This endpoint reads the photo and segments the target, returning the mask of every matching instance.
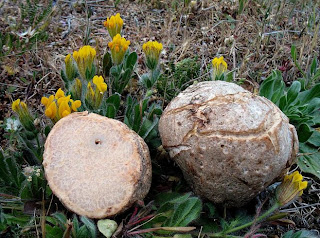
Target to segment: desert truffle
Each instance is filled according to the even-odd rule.
[[[279,108],[266,98],[254,95],[235,84],[221,81],[207,81],[189,87],[178,95],[166,108],[159,122],[159,129],[163,147],[169,151],[170,157],[174,159],[181,169],[185,178],[197,194],[216,203],[223,203],[229,206],[241,206],[253,198],[285,173],[287,169],[294,161],[298,148],[297,134],[294,127],[289,122],[288,118],[281,112]]]
[[[46,177],[53,192],[67,208],[78,214],[92,218],[102,218],[114,215],[125,210],[129,207],[136,201],[144,198],[148,192],[151,184],[151,162],[148,148],[143,139],[121,122],[92,113],[84,112],[79,113],[73,113],[57,122],[46,139],[43,163]]]

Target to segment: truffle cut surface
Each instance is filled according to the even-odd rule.
[[[121,122],[92,113],[83,112],[81,113],[73,113],[59,121],[52,129],[46,141],[43,163],[47,180],[53,192],[67,208],[78,214],[93,218],[101,218],[114,215],[124,210],[130,206],[136,201],[144,198],[149,190],[151,182],[151,162],[148,148],[143,139]]]

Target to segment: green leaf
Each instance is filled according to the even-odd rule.
[[[280,71],[278,70],[274,70],[270,76],[261,84],[260,90],[259,92],[260,96],[263,96],[270,100],[277,105],[278,105],[278,102],[280,99],[284,94],[284,89],[285,85],[282,79],[282,75]]]
[[[110,70],[110,74],[114,77],[116,78],[120,76],[119,75],[121,71],[119,71],[119,67],[117,66],[112,66]]]
[[[244,6],[245,0],[239,0],[239,5],[238,14],[241,14],[244,8]]]
[[[196,197],[192,197],[177,206],[170,220],[167,221],[164,225],[164,226],[173,227],[182,227],[187,226],[189,223],[198,218],[202,209],[202,205],[200,199]]]
[[[310,138],[308,139],[307,143],[312,145],[316,147],[320,147],[320,132],[319,132],[315,130]]]
[[[205,203],[205,207],[207,207],[209,212],[208,211],[208,216],[209,218],[213,218],[216,213],[216,209],[214,205],[211,203]]]
[[[49,136],[47,135],[49,134],[51,130],[50,126],[46,126],[44,130],[45,136]]]
[[[109,97],[106,101],[106,116],[110,118],[115,118],[116,115],[119,109],[120,105],[121,99],[119,95],[120,94],[113,94],[113,95]]]
[[[299,94],[298,99],[301,103],[301,104],[305,104],[309,103],[312,99],[316,98],[320,98],[320,84],[316,84],[315,86],[310,89]]]
[[[60,73],[62,80],[63,78],[64,83],[68,84],[68,80],[66,75],[64,71],[65,70],[61,70]]]
[[[79,222],[77,218],[77,215],[75,214],[73,215],[72,224],[72,232],[74,237],[78,237],[77,234],[79,230]]]
[[[86,68],[85,75],[87,81],[91,80],[96,74],[96,69],[94,65],[93,66],[90,72],[89,68]]]
[[[60,212],[57,212],[51,215],[55,218],[56,218],[60,226],[64,228],[64,230],[67,226],[67,218],[64,214]]]
[[[77,234],[76,238],[85,238],[92,237],[90,233],[88,228],[84,225],[82,225],[79,229],[77,233]]]
[[[102,68],[103,74],[105,78],[109,76],[110,70],[112,66],[112,60],[111,56],[109,52],[105,52],[107,53],[103,56],[103,66]]]
[[[310,74],[313,75],[315,74],[317,67],[317,62],[316,58],[314,58],[311,64],[310,69]]]
[[[319,236],[318,232],[316,231],[301,230],[296,232],[295,233],[292,229],[291,231],[289,231],[284,234],[283,234],[282,238],[318,238]]]
[[[318,152],[315,153],[310,155],[304,155],[299,157],[298,159],[298,163],[297,163],[299,167],[303,172],[312,174],[316,176],[320,179],[320,153]]]
[[[137,59],[138,57],[136,52],[132,52],[127,58],[126,62],[125,63],[125,68],[127,69],[131,69],[131,71],[134,67],[137,61]]]
[[[105,220],[99,220],[97,223],[98,229],[105,237],[110,238],[112,235],[116,230],[118,226],[117,223],[113,220],[107,219],[103,219]]]
[[[63,237],[63,235],[64,231],[60,228],[56,226],[53,227],[47,224],[45,225],[46,233],[46,237],[49,238]]]
[[[287,104],[289,104],[293,102],[297,97],[301,89],[301,83],[298,81],[294,81],[290,87],[287,93]]]
[[[158,124],[159,119],[157,118],[153,121],[151,121],[147,119],[144,120],[142,124],[138,133],[144,140],[150,133]]]
[[[156,204],[163,205],[166,203],[181,203],[187,200],[191,195],[191,193],[187,193],[183,195],[179,194],[181,193],[173,192],[169,192],[171,193],[161,193],[157,196],[155,200]]]
[[[84,224],[89,231],[90,234],[92,238],[96,237],[96,228],[94,222],[90,219],[86,217],[82,216],[81,215],[80,219]]]
[[[307,105],[305,113],[310,115],[311,114],[315,111],[319,109],[320,107],[320,98],[313,98],[312,101],[311,99]]]
[[[304,123],[300,125],[297,130],[299,141],[301,143],[303,143],[307,141],[311,136],[314,130],[311,128],[310,127],[308,124]]]
[[[293,61],[296,61],[297,59],[297,53],[295,45],[292,45],[291,48],[291,55],[293,59]]]

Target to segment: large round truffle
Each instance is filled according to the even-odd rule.
[[[92,218],[102,218],[114,215],[123,211],[130,206],[136,201],[144,198],[148,192],[151,184],[151,162],[148,148],[143,139],[121,122],[92,113],[84,112],[79,113],[73,113],[57,122],[46,139],[43,163],[46,177],[53,192],[67,208],[78,214]]]
[[[281,112],[279,108],[266,98],[254,95],[235,84],[221,81],[209,81],[192,85],[178,95],[165,109],[159,123],[159,129],[163,147],[169,151],[170,157],[174,159],[184,173],[184,177],[196,193],[216,203],[223,203],[229,206],[241,206],[253,198],[285,173],[287,169],[293,162],[298,151],[298,142],[295,128],[289,122],[288,118]]]

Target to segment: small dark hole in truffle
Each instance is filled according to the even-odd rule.
[[[101,144],[101,140],[97,139],[96,138],[95,143],[96,145]]]
[[[221,147],[222,148],[225,146],[222,144]]]

